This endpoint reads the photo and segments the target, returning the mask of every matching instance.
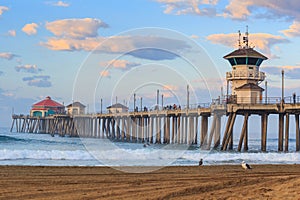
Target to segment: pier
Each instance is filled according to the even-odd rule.
[[[77,137],[103,138],[115,141],[148,143],[155,144],[178,144],[199,145],[203,150],[215,149],[219,148],[224,151],[229,150],[233,150],[233,130],[235,125],[236,117],[239,115],[244,117],[242,128],[237,149],[239,151],[246,151],[249,149],[248,144],[248,122],[250,117],[254,115],[260,116],[261,120],[261,151],[267,151],[267,141],[268,119],[269,115],[278,115],[278,151],[289,151],[290,120],[295,119],[296,151],[300,151],[300,133],[299,129],[300,101],[298,97],[296,103],[287,101],[284,104],[279,97],[280,103],[269,102],[268,104],[263,103],[225,104],[212,104],[206,107],[200,107],[190,109],[162,110],[145,111],[139,112],[115,113],[92,114],[86,115],[55,115],[44,117],[33,117],[21,115],[14,115],[12,124],[11,131],[30,133],[42,133],[54,135]],[[221,133],[221,120],[222,116],[227,121],[224,133]],[[199,134],[200,141],[197,140]],[[209,127],[209,119],[211,123]]]

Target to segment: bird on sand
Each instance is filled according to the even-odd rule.
[[[248,169],[252,169],[251,166],[244,161],[242,161],[242,165],[241,163],[243,169],[247,170]]]
[[[199,162],[199,166],[202,166],[203,164],[203,159],[201,158]]]

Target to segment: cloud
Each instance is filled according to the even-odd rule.
[[[219,0],[156,0],[156,1],[165,5],[165,8],[164,13],[167,14],[173,14],[180,15],[189,14],[193,14],[203,16],[214,16],[216,15],[216,11],[215,7],[217,4]]]
[[[300,19],[300,2],[297,0],[277,1],[273,0],[229,0],[227,4],[222,1],[216,0],[155,0],[155,1],[164,5],[165,7],[164,14],[174,14],[178,15],[187,14],[191,14],[203,16],[217,16],[239,20],[247,20],[251,16],[262,18],[271,19],[277,19],[281,18],[286,19]],[[217,11],[216,7],[219,7]]]
[[[5,6],[0,6],[0,17],[4,12],[9,10],[9,8]]]
[[[127,60],[112,60],[110,61],[106,61],[98,63],[102,66],[106,67],[106,66],[115,68],[125,70],[129,68],[132,68],[140,65],[140,63],[131,62]]]
[[[6,97],[11,97],[15,96],[15,94],[11,92],[7,91],[3,92],[0,94]]]
[[[20,65],[15,67],[15,69],[17,72],[21,72],[34,73],[38,73],[42,71],[42,69],[38,68],[37,65],[32,65],[26,64],[28,65]]]
[[[3,52],[1,53],[0,51],[0,58],[7,59],[7,60],[11,60],[16,57],[18,57],[18,55],[13,54],[9,52]]]
[[[285,73],[285,77],[289,79],[300,79],[300,65],[295,65],[297,66],[266,66],[262,67],[262,71],[264,71],[269,75],[281,76],[281,72],[283,69]]]
[[[281,31],[285,36],[290,37],[296,37],[300,36],[300,21],[294,21],[292,25],[288,28],[290,29],[288,29]]]
[[[190,37],[193,39],[199,39],[199,36],[197,35],[191,35]]]
[[[172,59],[176,58],[181,51],[191,48],[185,41],[180,40],[154,36],[120,36],[104,37],[98,36],[98,29],[101,27],[108,27],[108,25],[98,19],[87,18],[83,19],[65,19],[47,23],[46,28],[54,34],[54,37],[50,37],[46,42],[42,42],[39,44],[46,47],[49,49],[57,51],[91,51],[101,53],[118,53],[125,54],[144,59],[157,60]]]
[[[22,29],[22,31],[26,33],[28,35],[33,35],[37,34],[37,30],[36,30],[38,27],[39,26],[35,23],[29,23],[31,24],[26,24]]]
[[[2,71],[0,71],[0,76],[4,75],[4,72]]]
[[[59,2],[53,2],[52,4],[53,6],[64,7],[69,7],[70,5],[71,4],[61,1],[57,1]]]
[[[108,26],[108,25],[102,21],[98,19],[88,18],[85,18],[81,19],[66,19],[49,22],[46,25],[46,29],[52,32],[55,36],[59,37],[68,38],[79,39],[83,39],[87,37],[97,37],[98,35],[98,30],[100,27],[105,28],[109,27]]]
[[[49,81],[50,77],[51,76],[34,76],[30,77],[24,77],[22,80],[25,82],[27,82],[27,85],[31,86],[40,87],[51,87],[52,85],[53,84]]]
[[[174,91],[179,90],[179,87],[175,85],[164,85],[163,88],[164,91]]]
[[[100,72],[100,76],[103,77],[109,77],[110,79],[111,75],[110,77],[110,72],[108,70],[104,70]]]
[[[250,34],[250,45],[253,46],[253,45],[259,49],[265,54],[266,54],[270,57],[277,57],[276,55],[272,55],[271,49],[274,45],[282,43],[288,43],[289,41],[281,36],[273,35],[265,33],[252,33],[254,34]],[[238,34],[236,33],[231,33],[229,34],[218,34],[208,35],[206,39],[216,44],[221,44],[225,46],[232,47],[236,47],[239,45],[237,44]]]
[[[9,30],[7,34],[9,36],[15,37],[16,35],[16,31],[14,30]]]
[[[180,40],[154,36],[113,36],[108,38],[102,37],[97,37],[81,39],[65,38],[59,38],[55,37],[49,38],[47,42],[40,44],[52,50],[63,51],[93,51],[101,53],[121,53],[144,59],[157,60],[173,59],[177,57],[179,53],[183,51],[192,48],[184,41]]]
[[[174,52],[167,51],[163,49],[153,48],[144,48],[142,49],[138,49],[128,53],[127,54],[135,57],[144,59],[153,60],[170,60],[174,59],[178,57],[178,55]]]
[[[266,0],[263,1],[259,0],[242,0],[244,1],[236,0],[230,0],[229,4],[226,6],[224,14],[221,15],[224,17],[228,17],[234,19],[241,20],[245,20],[251,15],[262,18],[268,18],[272,19],[277,18],[297,19],[296,18],[300,19],[300,15],[299,11],[300,7],[300,2],[297,0],[282,1]]]
[[[293,22],[288,29],[282,31],[286,36],[291,37],[296,37],[300,36],[300,0],[283,0],[279,1],[271,0],[229,0],[228,3],[222,4],[225,2],[218,3],[222,1],[216,0],[154,0],[166,6],[164,12],[166,14],[174,14],[178,15],[187,14],[191,14],[203,16],[215,16],[233,19],[234,20],[247,20],[251,17],[255,19],[285,20]],[[218,10],[215,8],[218,7]]]

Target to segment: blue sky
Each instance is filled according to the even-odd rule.
[[[184,105],[186,101],[186,85],[190,84],[192,93],[191,103],[205,103],[221,94],[220,88],[225,86],[225,73],[232,68],[222,57],[237,48],[238,30],[245,32],[246,26],[249,26],[251,45],[270,59],[263,63],[261,70],[267,73],[268,88],[269,96],[280,96],[280,70],[286,69],[286,97],[295,92],[299,95],[300,59],[298,55],[300,43],[300,2],[296,0],[277,1],[271,0],[155,0],[136,0],[124,1],[120,0],[102,1],[91,0],[47,1],[32,1],[2,0],[0,4],[0,126],[9,126],[11,121],[11,113],[28,113],[32,104],[48,95],[60,102],[67,104],[77,100],[89,106],[90,112],[99,111],[100,98],[103,98],[106,107],[117,100],[132,107],[132,94],[137,93],[138,99],[143,96],[143,103],[148,106],[155,104],[156,89],[160,89],[166,105],[176,103]]]

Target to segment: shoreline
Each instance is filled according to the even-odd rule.
[[[285,164],[275,165],[254,165],[252,170],[243,170],[240,165],[221,165],[199,166],[177,166],[163,167],[157,170],[152,170],[158,167],[120,167],[123,171],[116,170],[116,167],[107,167],[97,166],[96,167],[84,166],[0,166],[0,199],[111,199],[208,199],[247,198],[251,199],[264,198],[284,198],[297,199],[300,195],[300,164]],[[123,169],[134,171],[148,171],[143,173],[135,173],[127,172]]]

